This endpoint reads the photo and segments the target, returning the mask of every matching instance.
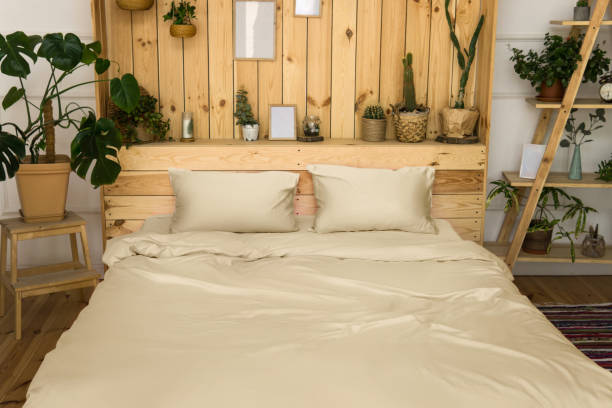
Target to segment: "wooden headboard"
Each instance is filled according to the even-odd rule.
[[[142,226],[144,219],[152,215],[169,214],[174,211],[174,198],[167,171],[170,167],[185,168],[201,171],[257,171],[278,170],[299,172],[300,178],[295,205],[296,214],[311,215],[316,212],[316,203],[313,193],[312,179],[305,169],[308,164],[334,164],[360,167],[396,169],[407,166],[435,166],[436,172],[432,212],[433,218],[447,219],[464,239],[482,242],[484,222],[484,185],[486,158],[486,148],[483,144],[467,145],[445,145],[430,141],[418,144],[405,144],[393,141],[371,143],[349,140],[327,140],[321,143],[275,142],[268,141],[248,142],[237,140],[217,140],[199,141],[193,144],[171,142],[135,146],[121,150],[120,157],[123,170],[116,183],[103,188],[103,215],[105,239],[137,231]]]

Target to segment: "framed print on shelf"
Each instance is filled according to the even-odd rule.
[[[270,125],[269,140],[296,140],[297,130],[297,105],[270,105],[270,119],[269,121]]]
[[[276,0],[234,0],[233,27],[234,39],[233,37],[234,60],[274,60],[276,55],[275,50],[276,42],[275,38],[276,34]]]
[[[535,179],[541,163],[546,147],[546,145],[534,144],[524,144],[523,149],[519,177],[529,179]]]
[[[294,15],[297,17],[321,17],[321,0],[295,0]]]

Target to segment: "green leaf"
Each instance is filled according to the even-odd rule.
[[[84,117],[79,128],[79,131],[71,144],[71,167],[81,178],[85,179],[89,170],[93,163],[93,168],[91,172],[90,181],[93,186],[97,188],[101,185],[112,184],[118,176],[121,170],[118,158],[118,152],[121,147],[121,139],[118,131],[111,120],[103,118],[96,121],[95,114],[91,113],[86,117]]]
[[[128,113],[130,113],[138,104],[140,96],[140,91],[138,82],[132,74],[125,74],[121,79],[117,78],[112,79],[110,83],[111,99],[119,108]]]
[[[15,77],[26,78],[31,72],[29,65],[24,56],[27,56],[34,64],[37,60],[37,56],[34,50],[37,44],[41,42],[41,36],[28,36],[21,31],[5,36],[0,35],[0,72],[6,75]]]
[[[4,110],[6,110],[17,102],[24,96],[25,92],[26,91],[22,88],[12,87],[5,96],[2,102],[2,106]]]
[[[110,66],[110,60],[106,59],[97,58],[95,64],[95,70],[98,75],[100,75],[107,71]]]
[[[568,148],[570,145],[570,141],[566,139],[564,139],[560,142],[560,146],[564,148]]]
[[[25,157],[25,144],[21,139],[14,135],[6,132],[0,131],[0,181],[4,181],[13,177],[19,168],[20,161]]]
[[[47,60],[56,68],[62,71],[69,71],[76,67],[83,58],[83,46],[80,40],[76,35],[69,33],[64,36],[60,33],[54,33],[45,35],[41,46],[38,51],[38,55]]]

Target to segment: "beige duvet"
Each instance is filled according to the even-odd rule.
[[[48,354],[29,388],[26,408],[170,407],[259,408],[554,407],[612,407],[612,376],[582,355],[517,291],[505,266],[478,245],[461,240],[442,223],[440,236],[394,232],[316,234],[305,231],[287,234],[245,234],[219,233],[137,234],[112,241],[104,258],[112,267],[71,329],[60,338],[56,349]]]

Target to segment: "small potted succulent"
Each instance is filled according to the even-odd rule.
[[[362,119],[362,139],[371,142],[377,142],[384,141],[386,138],[387,120],[383,108],[379,105],[371,105],[366,107]]]
[[[598,175],[597,179],[602,180],[607,182],[611,182],[612,180],[612,154],[610,159],[606,161],[601,161],[598,166],[598,169],[596,173]]]
[[[514,69],[521,79],[528,80],[539,93],[537,99],[546,102],[558,102],[562,100],[569,82],[581,59],[580,53],[583,37],[570,37],[565,40],[560,36],[547,33],[544,40],[544,48],[540,53],[530,50],[526,53],[522,50],[513,47],[511,60],[514,64]],[[597,82],[600,76],[609,71],[610,59],[606,57],[606,51],[596,45],[586,66],[583,82]]]
[[[584,121],[577,125],[574,114],[578,109],[572,109],[565,128],[566,133],[563,140],[559,143],[561,147],[568,148],[573,145],[574,149],[572,156],[568,178],[572,180],[582,180],[581,145],[594,141],[591,137],[594,132],[602,128],[606,121],[604,109],[598,109],[593,113],[589,113],[589,123],[588,127]]]
[[[484,15],[481,16],[473,34],[468,49],[462,47],[455,32],[454,24],[451,18],[449,10],[450,0],[445,0],[446,14],[446,18],[450,31],[451,42],[456,49],[456,52],[458,65],[462,72],[460,78],[459,89],[454,106],[445,108],[441,111],[442,135],[435,139],[439,142],[448,143],[474,143],[478,142],[478,137],[473,135],[479,118],[479,112],[475,107],[466,108],[465,101],[466,89],[474,59],[477,51],[476,47],[485,19]]]
[[[589,228],[589,233],[585,238],[582,244],[582,254],[587,257],[594,258],[601,258],[605,256],[606,248],[606,244],[605,240],[603,236],[598,234],[598,224],[594,229],[591,225]]]
[[[411,143],[423,142],[426,139],[429,110],[429,108],[421,105],[417,105],[414,78],[414,72],[412,67],[413,57],[410,52],[403,60],[404,69],[403,82],[403,101],[395,105],[391,105],[392,114],[396,137],[400,142]]]
[[[148,10],[154,4],[154,0],[116,0],[116,4],[117,4],[119,8],[126,10]]]
[[[135,109],[129,113],[117,108],[115,104],[110,105],[108,114],[115,124],[121,135],[123,144],[130,145],[130,144],[147,143],[165,140],[170,128],[170,120],[164,120],[163,115],[157,111],[157,99],[147,93],[145,89],[141,87],[141,96]]]
[[[191,5],[191,1],[179,1],[178,7],[173,0],[172,2],[170,11],[163,16],[164,21],[172,20],[172,23],[170,27],[170,33],[173,37],[184,38],[189,38],[195,36],[196,32],[196,27],[192,24],[191,20],[196,18],[195,13],[195,6]]]
[[[575,260],[575,241],[585,230],[588,213],[597,212],[594,208],[586,206],[579,198],[570,195],[560,188],[550,187],[544,187],[540,196],[534,217],[531,221],[523,245],[523,251],[539,255],[546,255],[550,250],[552,241],[566,238],[570,243],[570,255],[573,263]],[[519,211],[518,188],[511,186],[506,180],[497,180],[490,183],[495,186],[488,195],[486,204],[487,208],[496,196],[500,195],[505,198],[505,213],[511,210]],[[562,223],[575,219],[575,225],[569,231]],[[556,216],[554,211],[565,210],[561,217]],[[557,231],[553,238],[552,236],[556,227]]]
[[[236,95],[236,107],[234,117],[237,119],[236,124],[241,127],[242,134],[245,141],[254,141],[258,140],[259,128],[259,123],[254,117],[250,103],[248,101],[248,92],[244,89],[240,89]]]
[[[578,0],[575,7],[574,8],[574,20],[577,21],[589,21],[590,19],[591,8],[590,7],[587,0]]]

